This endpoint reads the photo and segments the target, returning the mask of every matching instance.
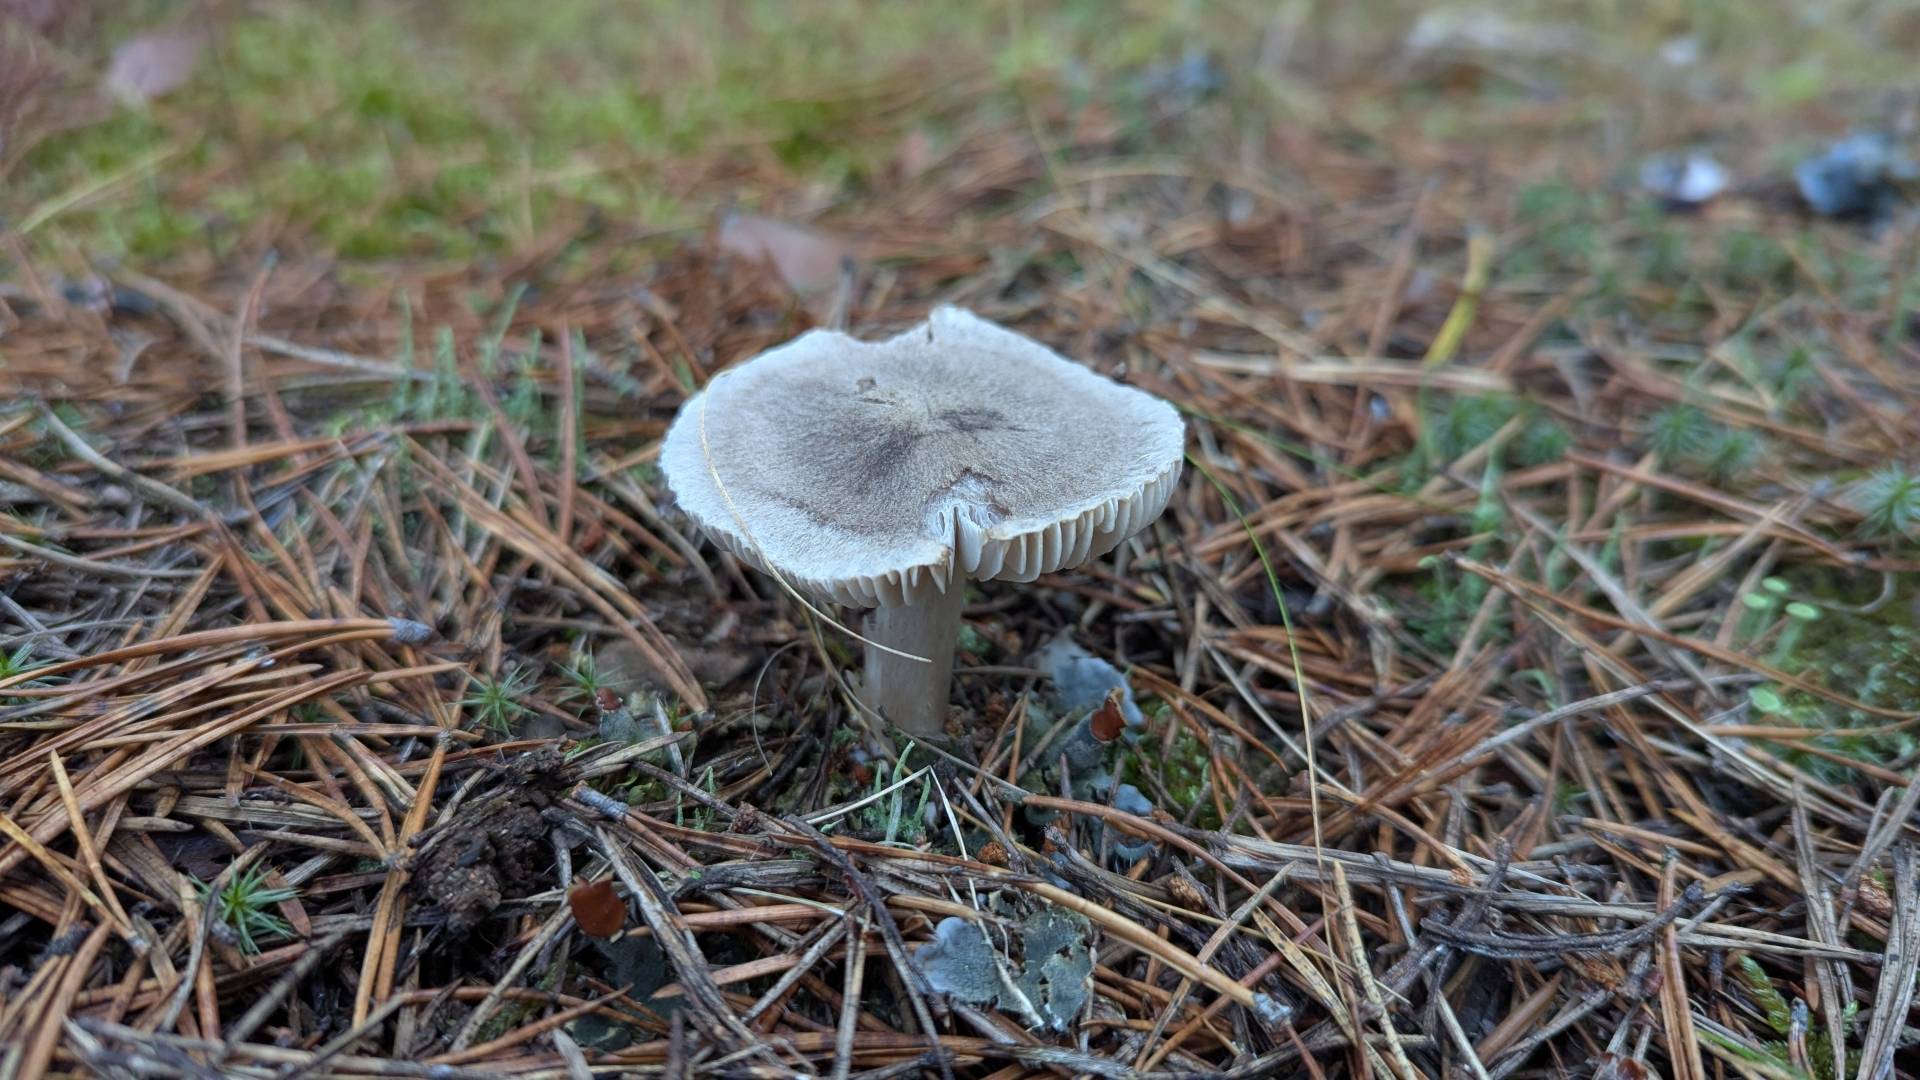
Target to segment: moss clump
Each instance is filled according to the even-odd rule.
[[[1843,603],[1847,589],[1816,578],[1803,585],[1770,578],[1758,604],[1748,604],[1742,628],[1758,639],[1760,619],[1776,619],[1768,637],[1751,642],[1773,666],[1816,680],[1878,709],[1920,711],[1920,631],[1902,621],[1898,613],[1910,610],[1916,585],[1910,581],[1868,615],[1825,609],[1821,603]],[[1789,725],[1827,732],[1814,738],[1770,744],[1782,758],[1827,783],[1845,783],[1858,779],[1857,771],[1830,758],[1806,752],[1809,747],[1865,763],[1888,766],[1920,749],[1920,740],[1905,730],[1887,730],[1884,718],[1779,684],[1767,683],[1749,689],[1749,702],[1758,722]]]
[[[1162,808],[1182,819],[1194,813],[1193,823],[1202,828],[1216,828],[1220,823],[1210,795],[1213,780],[1211,757],[1206,744],[1181,725],[1168,740],[1167,725],[1179,723],[1163,706],[1150,713],[1145,732],[1136,748],[1122,755],[1118,772],[1119,779],[1149,793],[1164,790],[1172,805]]]

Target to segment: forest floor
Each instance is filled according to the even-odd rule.
[[[1907,1070],[1920,936],[1920,460],[1915,228],[1898,176],[1856,221],[1818,216],[1795,189],[1794,164],[1853,130],[1910,131],[1912,101],[1888,92],[1920,34],[1897,10],[1820,23],[1791,5],[1672,4],[1566,23],[1551,3],[1432,12],[1323,5],[917,5],[642,4],[140,4],[133,15],[9,0],[0,11],[0,247],[0,1076],[804,1076],[1880,1077]],[[948,748],[920,746],[861,717],[847,693],[859,645],[702,540],[675,511],[652,460],[676,408],[714,373],[817,324],[881,335],[946,302],[971,307],[1182,409],[1191,464],[1165,515],[1110,558],[1024,586],[981,584],[967,606]],[[1732,182],[1703,205],[1663,203],[1641,183],[1650,153],[1707,151]],[[1124,684],[1139,723],[1098,715],[1108,681]]]

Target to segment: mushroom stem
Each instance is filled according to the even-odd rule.
[[[950,692],[951,674],[965,592],[965,581],[955,581],[942,593],[938,593],[915,605],[874,608],[866,617],[865,634],[871,641],[927,661],[896,655],[869,644],[866,651],[863,701],[916,739],[937,738],[943,735]]]

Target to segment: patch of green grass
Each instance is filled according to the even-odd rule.
[[[370,400],[355,407],[338,407],[329,417],[324,429],[331,436],[405,422],[425,423],[454,420],[477,421],[467,457],[482,457],[485,439],[490,438],[493,414],[463,373],[452,328],[440,325],[433,333],[432,366],[429,378],[404,377],[396,380],[391,395]],[[477,361],[479,376],[493,381],[503,362],[511,365],[513,377],[500,411],[518,432],[550,435],[555,420],[532,368],[542,341],[538,330],[533,330],[523,346],[508,354],[505,338],[520,293],[515,289],[496,313],[493,331],[481,343]],[[418,357],[414,348],[411,312],[403,298],[400,305],[400,348],[394,363],[410,376],[418,370]],[[405,461],[404,445],[400,460]]]
[[[1663,409],[1653,414],[1648,423],[1647,440],[1649,446],[1663,466],[1702,455],[1711,435],[1711,422],[1703,410],[1691,404],[1680,404]]]
[[[1560,177],[1524,185],[1516,191],[1511,212],[1516,225],[1526,232],[1528,240],[1502,253],[1502,277],[1535,277],[1575,273],[1582,275],[1604,272],[1615,263],[1608,225],[1617,214],[1606,197]]]
[[[704,222],[712,199],[666,175],[676,162],[717,153],[763,155],[827,187],[862,186],[886,167],[906,130],[949,131],[937,92],[916,99],[913,90],[995,74],[990,94],[969,108],[970,118],[1022,120],[1021,94],[1089,79],[1100,99],[1143,111],[1150,102],[1122,100],[1130,67],[1179,54],[1190,42],[1229,40],[1258,18],[1254,5],[1126,4],[1076,0],[1030,9],[992,5],[879,5],[852,0],[740,0],[687,6],[665,0],[555,0],[535,5],[483,0],[433,10],[349,0],[257,4],[222,26],[190,82],[156,110],[124,110],[106,122],[46,140],[10,177],[0,208],[16,218],[59,206],[30,239],[99,256],[155,261],[206,248],[216,255],[265,222],[353,260],[414,256],[460,259],[529,243],[556,224],[594,209],[633,226],[672,229]]]
[[[1693,274],[1687,243],[1687,233],[1666,211],[1651,201],[1638,204],[1632,208],[1629,216],[1638,240],[1634,246],[1637,261],[1630,269],[1644,282],[1672,287],[1685,284]]]
[[[1775,395],[1777,403],[1782,406],[1792,405],[1803,389],[1817,380],[1820,362],[1811,348],[1800,346],[1788,350],[1778,359],[1762,368]]]
[[[1487,559],[1505,548],[1510,519],[1499,488],[1507,470],[1545,464],[1561,458],[1572,444],[1572,437],[1549,413],[1518,398],[1505,395],[1439,395],[1423,392],[1420,398],[1422,422],[1418,441],[1399,468],[1403,490],[1416,491],[1441,469],[1492,440],[1511,424],[1516,424],[1477,477],[1479,495],[1464,528],[1477,537],[1465,553],[1472,559]],[[1486,598],[1488,587],[1483,579],[1459,572],[1443,560],[1430,558],[1423,564],[1405,613],[1408,626],[1421,640],[1436,650],[1452,651]],[[1503,615],[1486,628],[1492,639],[1503,639],[1509,630]]]
[[[905,132],[928,131],[936,140],[994,125],[1026,126],[1035,102],[1063,103],[1071,116],[1095,106],[1116,123],[1122,145],[1161,155],[1288,120],[1326,123],[1320,83],[1341,88],[1343,120],[1331,134],[1364,155],[1386,148],[1368,132],[1413,123],[1446,140],[1497,137],[1514,110],[1538,110],[1542,76],[1568,91],[1563,125],[1584,130],[1603,122],[1608,89],[1674,37],[1692,37],[1703,49],[1696,71],[1776,104],[1867,89],[1905,78],[1897,51],[1881,48],[1869,18],[1812,22],[1790,1],[1688,3],[1656,20],[1630,8],[1523,1],[1501,6],[1501,16],[1586,34],[1595,55],[1544,64],[1521,80],[1488,68],[1468,86],[1423,70],[1384,80],[1369,58],[1397,50],[1431,5],[1395,0],[1365,5],[1310,4],[1293,57],[1273,71],[1260,55],[1274,28],[1295,17],[1261,0],[1067,0],[965,4],[890,4],[864,0],[739,0],[697,5],[661,0],[467,0],[453,5],[398,5],[365,0],[272,0],[227,6],[193,79],[150,111],[125,109],[106,122],[48,137],[6,179],[0,210],[17,222],[59,206],[28,238],[38,249],[149,261],[230,250],[244,241],[311,241],[350,258],[467,257],[522,245],[592,210],[613,222],[667,230],[704,222],[717,196],[670,176],[673,164],[718,153],[781,164],[825,189],[856,189],[881,177]],[[1635,273],[1636,247],[1617,229],[1625,210],[1586,178],[1531,176],[1512,211],[1531,239],[1503,256],[1503,276],[1568,272],[1619,285]],[[1210,52],[1229,76],[1213,107],[1167,123],[1165,94],[1140,74]],[[1749,283],[1794,273],[1779,244],[1751,230],[1692,271]],[[113,10],[93,54],[71,58],[82,71],[118,43],[181,12],[180,4],[143,0]],[[1646,248],[1660,267],[1678,265],[1678,229]],[[936,89],[965,86],[965,109]]]
[[[1716,483],[1727,484],[1749,472],[1763,459],[1766,446],[1764,437],[1750,429],[1724,427],[1712,435],[1699,464]]]

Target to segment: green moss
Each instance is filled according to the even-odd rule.
[[[1164,707],[1149,714],[1147,729],[1137,748],[1122,755],[1118,772],[1120,782],[1133,784],[1144,792],[1158,790],[1146,777],[1150,771],[1175,804],[1165,808],[1179,818],[1198,808],[1196,823],[1203,828],[1218,827],[1219,819],[1211,798],[1211,758],[1206,744],[1183,727],[1173,733],[1170,750],[1165,733],[1167,724],[1176,722]]]
[[[1635,247],[1637,262],[1634,268],[1640,279],[1651,284],[1670,286],[1681,286],[1691,277],[1692,271],[1688,254],[1686,233],[1678,223],[1655,203],[1646,202],[1633,207],[1631,219],[1638,237]]]
[[[472,690],[461,702],[478,724],[503,737],[511,734],[513,722],[528,711],[522,701],[534,688],[532,674],[516,668],[510,668],[495,678],[472,678]]]
[[[1766,659],[1783,669],[1806,676],[1877,708],[1920,712],[1920,633],[1903,616],[1920,590],[1910,575],[1884,604],[1868,615],[1825,608],[1822,604],[1859,604],[1865,589],[1820,575],[1810,574],[1767,591],[1775,600],[1766,610],[1779,609],[1783,625]],[[1867,763],[1890,766],[1920,748],[1920,740],[1906,730],[1885,730],[1884,718],[1775,683],[1751,687],[1748,700],[1762,723],[1784,724],[1828,732],[1815,738],[1769,744],[1778,755],[1826,782],[1845,783],[1859,779],[1856,769],[1804,751],[1809,746]],[[1818,625],[1819,632],[1794,634],[1795,626]]]
[[[1796,1026],[1807,1028],[1807,1050],[1812,1069],[1810,1076],[1827,1076],[1833,1073],[1833,1049],[1831,1037],[1824,1025],[1808,1025],[1805,1004],[1797,999],[1791,1002],[1778,990],[1764,968],[1750,956],[1741,955],[1734,967],[1752,1005],[1763,1015],[1767,1027],[1782,1038],[1763,1042],[1762,1047],[1778,1066],[1792,1067],[1792,1055],[1787,1041]],[[1848,1002],[1841,1018],[1842,1033],[1850,1033],[1856,1022],[1858,1002]]]
[[[1406,490],[1418,489],[1440,469],[1491,440],[1506,424],[1518,418],[1524,420],[1518,431],[1503,447],[1495,463],[1519,469],[1555,461],[1571,446],[1571,436],[1550,414],[1515,397],[1502,395],[1455,395],[1425,392],[1421,396],[1421,428],[1417,447],[1403,460],[1400,472]]]
[[[1555,787],[1552,808],[1556,815],[1574,814],[1589,797],[1588,789],[1573,781],[1563,781]]]
[[[1725,233],[1721,240],[1721,257],[1719,261],[1719,274],[1722,285],[1748,290],[1768,286],[1790,286],[1796,272],[1792,256],[1777,238],[1763,233],[1741,229]]]
[[[963,623],[960,629],[957,643],[959,650],[983,658],[993,657],[1000,651],[995,642],[970,624]]]
[[[1910,538],[1920,534],[1920,475],[1896,463],[1881,468],[1850,487],[1845,494],[1845,500],[1864,516],[1859,530],[1868,536]]]
[[[1765,454],[1769,445],[1764,436],[1750,429],[1732,427],[1717,420],[1695,405],[1683,403],[1657,411],[1648,419],[1646,442],[1663,467],[1722,485],[1733,482],[1752,470]]]
[[[1460,572],[1444,560],[1434,559],[1426,564],[1423,574],[1416,580],[1414,601],[1405,614],[1407,626],[1424,643],[1437,651],[1450,652],[1457,646],[1484,602],[1490,587],[1484,578]],[[1503,639],[1507,632],[1507,619],[1500,615],[1488,629],[1494,639]]]

